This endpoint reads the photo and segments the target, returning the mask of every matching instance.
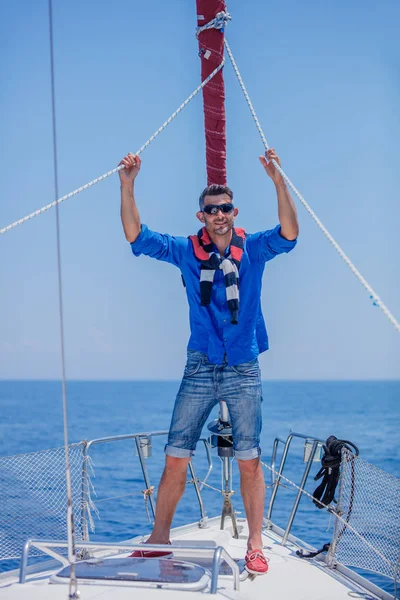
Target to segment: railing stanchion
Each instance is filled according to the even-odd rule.
[[[150,481],[145,463],[145,461],[142,448],[140,444],[140,438],[135,436],[135,442],[140,462],[143,475],[147,489],[148,491],[150,488]],[[155,518],[155,506],[152,494],[149,493],[148,497],[153,517],[153,521]]]

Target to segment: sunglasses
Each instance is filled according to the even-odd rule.
[[[210,215],[216,215],[220,209],[223,213],[227,214],[232,212],[235,206],[231,203],[223,203],[225,204],[215,205],[210,204],[205,206],[204,205],[203,212],[204,212]]]

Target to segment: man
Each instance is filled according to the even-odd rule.
[[[276,187],[278,205],[279,225],[272,230],[247,235],[244,230],[233,228],[239,209],[233,205],[233,193],[227,186],[211,185],[200,196],[197,217],[203,226],[197,235],[184,238],[153,232],[141,224],[134,194],[134,182],[141,166],[140,157],[129,154],[120,162],[126,168],[119,172],[121,184],[121,217],[126,239],[130,242],[134,256],[144,254],[173,264],[181,270],[189,303],[191,335],[189,340],[187,362],[175,404],[166,449],[166,463],[159,487],[154,529],[147,543],[168,544],[173,515],[185,488],[187,468],[204,424],[214,406],[221,400],[226,400],[231,419],[234,449],[240,472],[241,490],[249,528],[248,549],[246,556],[246,568],[250,573],[263,574],[269,569],[262,549],[262,524],[264,508],[265,487],[260,458],[261,407],[262,395],[258,354],[268,349],[268,338],[261,309],[261,283],[265,263],[284,251],[288,252],[294,248],[299,229],[295,206],[283,178],[271,161],[280,162],[273,148],[259,160]],[[132,556],[159,556],[167,553],[136,551]]]

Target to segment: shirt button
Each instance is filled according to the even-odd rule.
[[[219,287],[222,288],[223,286],[223,284],[219,284]]]
[[[228,321],[225,319],[222,321],[225,323]]]
[[[224,338],[224,341],[227,341],[227,338]]]

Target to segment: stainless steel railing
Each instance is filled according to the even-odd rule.
[[[212,546],[192,546],[173,544],[173,551],[179,550],[180,554],[187,555],[188,559],[194,554],[213,554],[213,559],[211,575],[210,594],[217,594],[218,581],[221,561],[223,558],[232,570],[234,590],[239,591],[240,582],[240,575],[239,566],[227,551],[221,546],[216,547]],[[29,551],[31,547],[36,548],[62,563],[64,567],[70,564],[68,559],[64,556],[53,550],[53,548],[67,548],[69,543],[65,541],[43,540],[38,540],[30,539],[25,544],[21,558],[19,583],[25,583]],[[119,544],[91,542],[76,542],[76,546],[86,550],[90,548],[124,551],[141,550],[144,546],[139,543]],[[146,550],[150,551],[171,550],[171,545],[146,544]]]
[[[83,537],[84,541],[89,541],[88,514],[88,508],[86,498],[85,486],[87,485],[88,473],[88,463],[89,453],[92,446],[128,440],[133,440],[135,444],[146,488],[150,490],[151,484],[146,464],[146,459],[141,441],[149,438],[168,435],[168,431],[151,431],[98,438],[87,442],[83,450],[82,483],[82,503],[81,514]],[[208,466],[207,472],[202,482],[198,481],[192,461],[188,464],[199,505],[200,515],[199,527],[205,527],[207,520],[207,514],[201,492],[210,475],[213,468],[212,457],[209,444],[207,438],[202,438],[198,441],[204,444]],[[155,518],[155,506],[153,496],[149,494],[148,499],[153,519]]]
[[[274,439],[271,460],[271,478],[273,486],[267,513],[267,527],[272,528],[272,514],[279,488],[282,484],[282,477],[293,439],[299,439],[304,440],[309,451],[307,456],[306,463],[297,494],[291,510],[288,522],[282,537],[282,545],[286,544],[296,515],[303,491],[308,479],[312,464],[317,454],[318,449],[322,447],[324,440],[298,433],[291,432],[285,440],[279,437]],[[150,490],[151,484],[146,464],[145,450],[146,446],[143,442],[157,436],[166,436],[168,431],[151,431],[99,438],[84,443],[83,450],[82,475],[82,504],[81,513],[83,541],[76,544],[81,548],[80,556],[85,558],[87,546],[92,544],[89,540],[88,522],[89,518],[89,502],[87,494],[89,474],[88,468],[90,453],[93,446],[118,442],[126,440],[133,440],[137,451],[146,488]],[[201,492],[213,468],[212,457],[208,440],[201,438],[206,454],[208,469],[205,477],[202,482],[197,479],[192,462],[189,463],[190,472],[195,489],[200,511],[199,527],[204,527],[207,522],[207,516]],[[150,493],[148,497],[151,512],[154,519],[155,513],[154,501]],[[283,446],[283,451],[278,469],[277,464],[278,448]],[[23,558],[27,560],[27,555],[24,549]],[[42,542],[37,540],[34,545],[41,544]],[[20,568],[25,568],[23,560]],[[94,547],[102,544],[93,543]],[[51,548],[50,542],[46,545]],[[121,544],[116,545],[121,549]]]
[[[283,472],[293,438],[303,439],[312,444],[309,453],[299,487],[292,509],[289,518],[282,540],[281,544],[285,545],[287,541],[294,521],[304,488],[308,479],[312,464],[315,460],[317,450],[321,448],[325,441],[321,439],[299,433],[291,432],[285,441],[278,437],[274,439],[271,461],[272,484],[273,484],[271,497],[268,508],[267,515],[267,527],[271,528],[272,524],[271,516],[281,481]],[[284,445],[283,452],[279,467],[278,473],[276,476],[276,462],[278,447],[280,443]]]
[[[272,512],[281,483],[282,477],[293,439],[302,439],[309,444],[309,453],[299,487],[301,488],[297,493],[282,540],[282,545],[286,545],[298,508],[304,487],[307,482],[310,471],[318,451],[326,441],[318,438],[295,432],[291,432],[285,440],[279,437],[274,438],[271,460],[271,474],[272,492],[266,516],[267,527],[272,527]],[[151,484],[146,465],[146,459],[141,441],[145,438],[167,435],[169,431],[151,431],[100,438],[89,441],[84,448],[84,459],[88,457],[92,446],[100,444],[106,444],[130,439],[134,440],[146,488],[150,489]],[[208,466],[208,470],[202,483],[197,479],[192,462],[188,463],[199,506],[200,512],[199,526],[204,527],[207,522],[207,515],[201,492],[210,475],[213,468],[212,457],[209,444],[207,439],[203,438],[198,440],[204,444]],[[85,541],[89,540],[87,520],[87,507],[82,494],[82,521],[83,537]],[[148,497],[153,520],[155,516],[155,504],[151,493]],[[278,470],[276,468],[278,449],[283,444],[283,451]],[[87,460],[83,460],[83,478],[87,478]]]

